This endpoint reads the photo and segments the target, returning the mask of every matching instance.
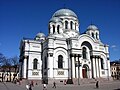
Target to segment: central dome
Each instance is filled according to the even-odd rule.
[[[68,9],[61,9],[57,11],[53,14],[53,17],[66,16],[72,16],[77,18],[77,16],[72,10]]]

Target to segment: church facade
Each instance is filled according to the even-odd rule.
[[[110,75],[110,63],[109,56],[108,45],[102,43],[99,36],[100,34],[99,29],[94,25],[93,24],[89,25],[84,33],[80,33],[79,30],[79,23],[80,23],[77,16],[72,10],[68,9],[60,9],[54,13],[49,22],[49,31],[48,36],[46,36],[42,33],[38,33],[34,39],[27,39],[25,38],[21,40],[20,47],[20,62],[19,77],[22,78],[30,80],[48,80],[48,83],[50,79],[59,80],[71,79],[78,78],[107,78],[112,75]]]

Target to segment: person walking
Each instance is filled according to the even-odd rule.
[[[26,85],[26,90],[29,90],[29,84]]]
[[[56,84],[57,83],[53,82],[53,87],[51,88],[56,88]]]
[[[44,82],[43,86],[43,90],[47,90],[47,86]]]
[[[96,88],[99,88],[99,81],[97,79],[96,84]]]

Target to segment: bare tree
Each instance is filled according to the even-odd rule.
[[[13,81],[17,75],[18,71],[19,63],[19,58],[17,56],[13,56],[15,57],[10,58],[10,61],[15,70],[14,72],[14,76]]]
[[[11,62],[13,66],[14,66],[19,64],[19,58],[16,56],[15,56],[11,58]]]

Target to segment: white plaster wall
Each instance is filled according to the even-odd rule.
[[[31,79],[41,79],[42,77],[42,72],[41,74],[42,66],[41,54],[35,53],[34,54],[30,54],[29,56],[28,67],[28,78]],[[33,60],[36,59],[38,60],[38,69],[36,70],[33,69]],[[40,74],[38,75],[32,75],[32,72],[38,72]]]
[[[66,50],[62,48],[57,48],[59,49],[55,49],[53,57],[54,59],[54,63],[53,61],[54,65],[53,63],[54,67],[53,65],[54,71],[53,72],[54,78],[58,79],[63,78],[67,78],[68,76],[68,55]],[[62,55],[63,57],[63,69],[58,69],[58,55]],[[58,75],[57,72],[60,71],[64,71],[64,75]],[[51,71],[51,73],[52,73],[52,72]]]

